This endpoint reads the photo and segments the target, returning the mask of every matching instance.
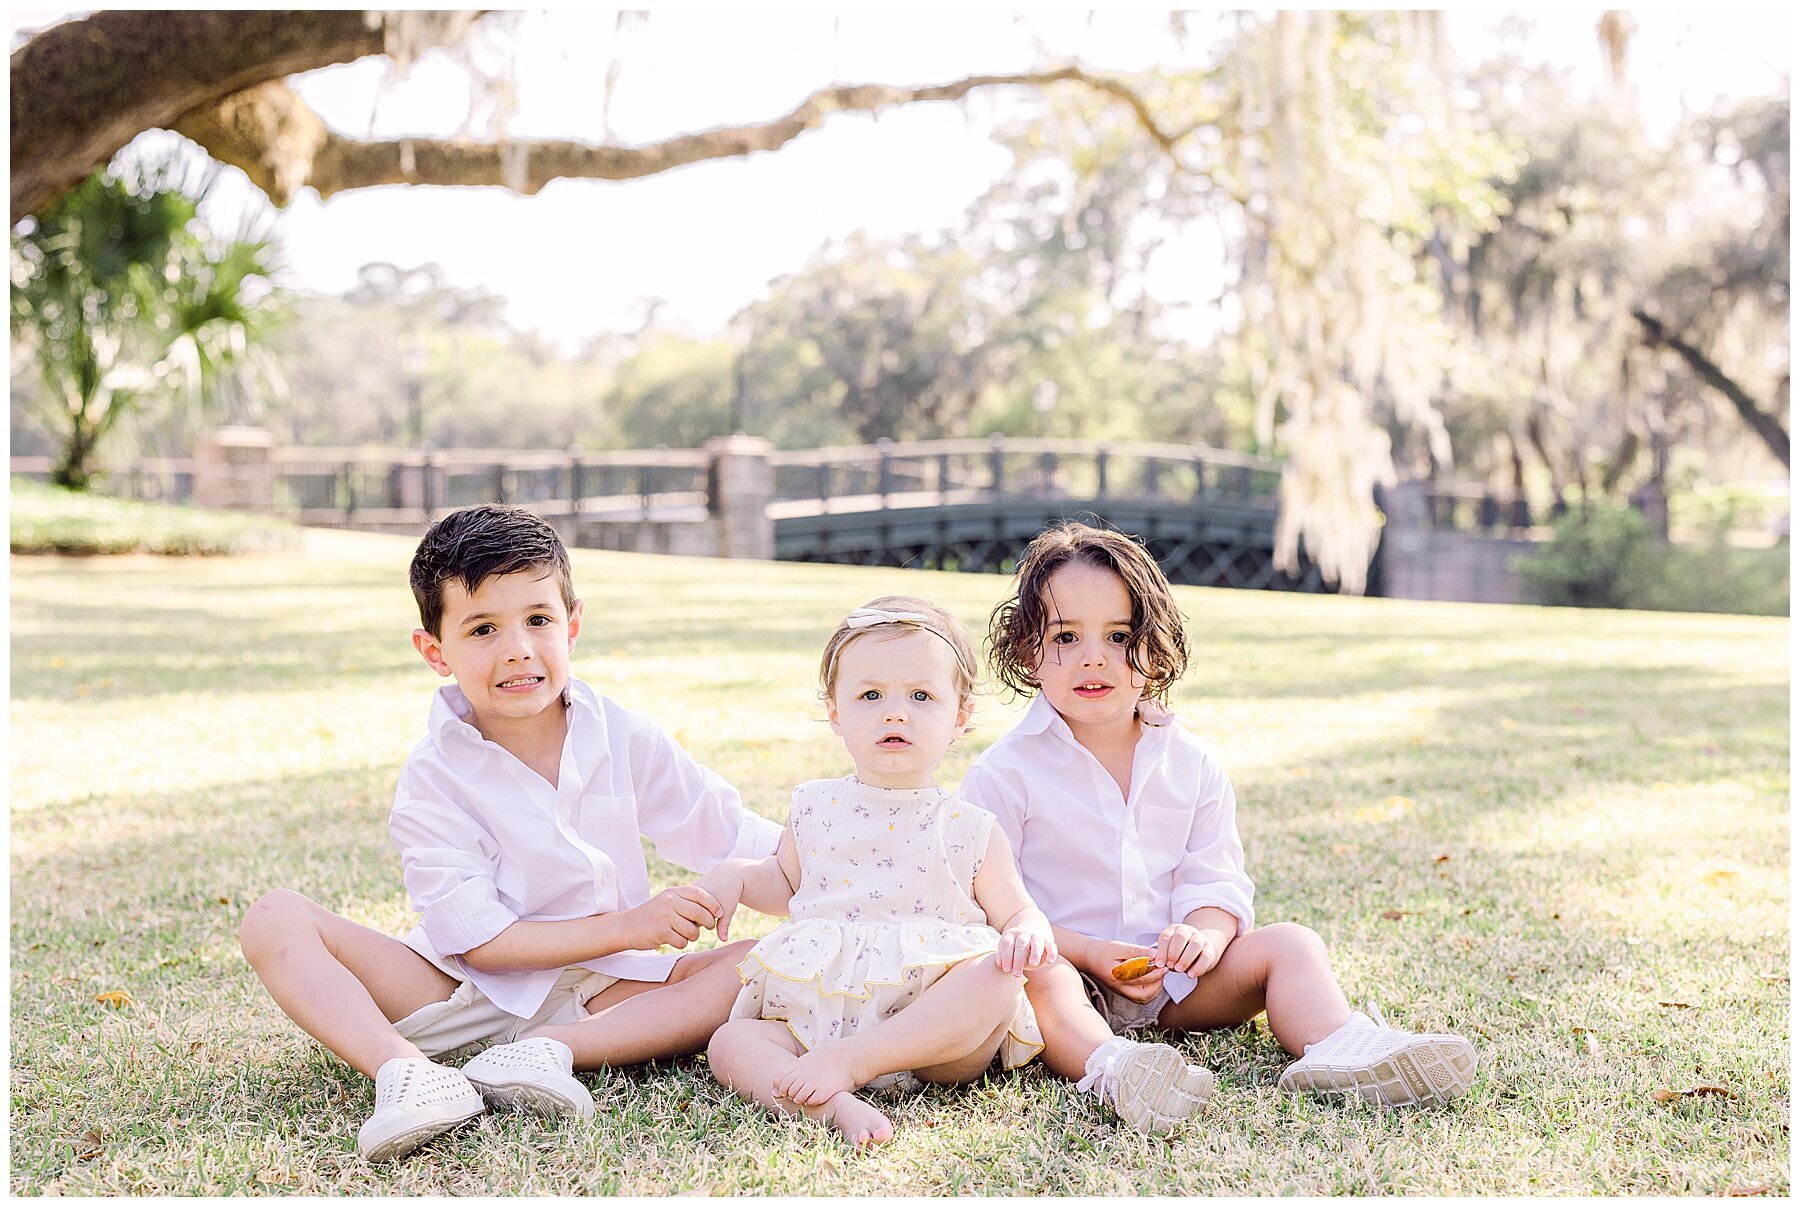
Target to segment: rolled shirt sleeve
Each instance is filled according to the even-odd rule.
[[[1254,885],[1246,873],[1244,852],[1235,821],[1235,795],[1229,778],[1214,760],[1208,758],[1201,786],[1201,798],[1186,842],[1186,850],[1176,868],[1171,903],[1171,923],[1180,923],[1195,909],[1212,906],[1226,910],[1237,919],[1237,935],[1254,927]]]
[[[660,857],[700,873],[729,858],[762,858],[775,851],[782,827],[745,807],[738,791],[721,776],[697,762],[661,727],[640,715],[632,729],[630,743],[640,831],[651,840]]]
[[[465,812],[441,803],[411,798],[398,801],[389,816],[388,831],[400,854],[404,884],[432,948],[446,956],[459,955],[485,943],[520,919],[501,902],[494,878],[499,860],[499,845]]]

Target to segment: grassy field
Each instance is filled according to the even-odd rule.
[[[1137,1136],[1036,1068],[901,1103],[895,1143],[860,1158],[808,1124],[775,1122],[721,1090],[695,1061],[596,1076],[599,1117],[581,1126],[488,1115],[391,1168],[364,1166],[353,1143],[373,1088],[293,1028],[266,999],[235,945],[239,918],[261,892],[283,885],[393,934],[412,919],[383,826],[398,763],[420,733],[435,680],[406,641],[416,618],[403,576],[408,540],[309,532],[304,553],[207,560],[13,558],[11,718],[11,1185],[16,1194],[897,1194],[1704,1194],[1789,1191],[1789,626],[1787,620],[1497,608],[1182,589],[1198,656],[1176,702],[1232,769],[1261,921],[1298,920],[1325,936],[1352,1001],[1378,998],[1391,1023],[1470,1034],[1484,1061],[1475,1089],[1452,1109],[1409,1114],[1290,1096],[1274,1087],[1285,1059],[1261,1024],[1182,1041],[1221,1077],[1214,1103],[1167,1141]],[[575,578],[589,605],[575,670],[600,690],[656,717],[778,820],[794,781],[848,770],[811,694],[819,647],[835,618],[872,595],[899,589],[936,597],[977,627],[1004,590],[997,577],[696,561],[578,552]],[[1023,706],[991,697],[941,771],[950,784]],[[773,922],[741,914],[742,936],[764,934]]]

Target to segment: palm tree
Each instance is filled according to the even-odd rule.
[[[279,253],[272,237],[248,226],[234,239],[213,238],[198,215],[211,177],[197,189],[182,188],[174,161],[135,172],[97,172],[43,216],[22,222],[12,237],[11,331],[16,345],[29,348],[46,389],[48,420],[64,444],[52,481],[73,489],[88,489],[97,473],[96,449],[122,416],[153,401],[182,401],[205,408],[247,376],[280,388],[261,344],[282,309],[272,282]]]

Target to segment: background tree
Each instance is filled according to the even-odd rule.
[[[235,402],[248,409],[281,388],[263,352],[263,338],[280,313],[271,282],[278,261],[274,241],[251,231],[232,238],[214,238],[198,217],[205,186],[185,192],[167,168],[116,176],[105,172],[92,177],[41,217],[22,224],[12,239],[11,333],[35,364],[44,390],[36,396],[45,424],[59,436],[62,450],[52,480],[73,489],[86,489],[95,475],[98,446],[125,415],[163,401],[220,410]],[[240,388],[246,374],[258,378],[255,390]]]

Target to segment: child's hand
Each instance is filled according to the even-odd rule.
[[[1154,962],[1155,950],[1141,945],[1117,941],[1096,941],[1087,948],[1086,964],[1081,970],[1111,991],[1135,1002],[1147,1002],[1159,992],[1166,969]],[[1118,980],[1112,971],[1127,960],[1140,957],[1153,959],[1153,965],[1148,973],[1127,981]]]
[[[1058,958],[1057,945],[1047,920],[1037,910],[1030,910],[1013,920],[1001,935],[996,954],[996,963],[1000,970],[1011,975],[1021,975],[1025,972],[1053,962]]]
[[[681,949],[697,938],[700,930],[716,926],[720,915],[720,904],[712,893],[697,883],[664,890],[643,904],[625,912],[630,924],[626,934],[634,950],[651,950],[665,944]]]
[[[719,864],[696,881],[694,887],[707,891],[712,895],[718,906],[715,929],[720,942],[727,942],[730,923],[740,903],[744,889],[744,867],[752,862],[747,860],[729,860]]]
[[[1158,937],[1155,960],[1161,968],[1183,973],[1197,979],[1215,966],[1224,952],[1224,943],[1216,933],[1177,922],[1166,928]]]

